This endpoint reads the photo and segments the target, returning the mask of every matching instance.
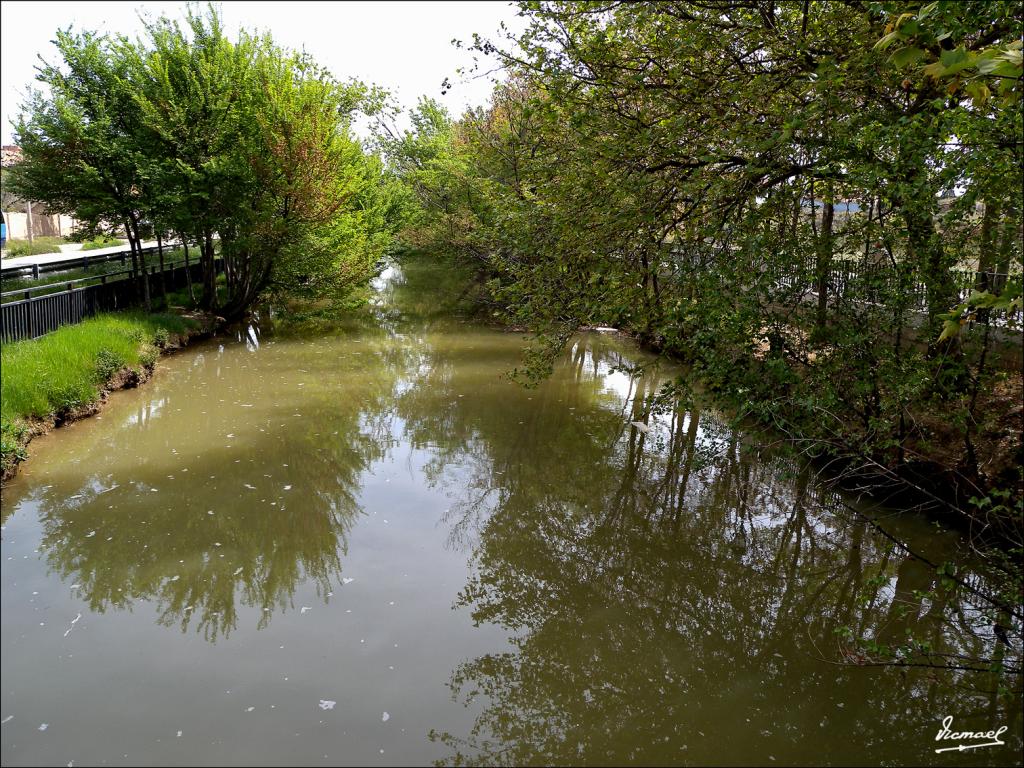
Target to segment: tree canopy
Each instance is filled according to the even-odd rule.
[[[475,37],[470,50],[500,63],[507,74],[487,105],[452,120],[427,102],[414,115],[415,130],[388,146],[392,164],[410,185],[424,213],[404,235],[409,242],[475,261],[488,271],[502,316],[535,332],[538,341],[524,371],[529,378],[546,374],[557,350],[579,327],[610,324],[629,331],[651,346],[690,361],[704,386],[721,391],[741,407],[792,434],[907,476],[920,458],[953,434],[963,453],[955,483],[968,495],[1014,468],[982,464],[976,443],[1008,426],[983,422],[977,404],[1020,383],[994,371],[992,349],[1020,332],[1022,118],[1020,108],[1022,11],[1018,3],[709,1],[622,3],[521,2],[526,32],[498,40]]]
[[[306,55],[283,50],[269,36],[242,32],[236,41],[229,40],[214,9],[190,10],[183,25],[163,17],[147,23],[139,40],[66,30],[57,34],[61,62],[40,66],[38,79],[48,89],[33,92],[15,129],[24,154],[12,186],[26,198],[41,200],[86,222],[124,225],[135,251],[145,228],[199,244],[204,276],[203,306],[236,317],[268,290],[312,295],[339,294],[371,276],[401,216],[399,190],[377,157],[366,150],[350,130],[354,115],[375,110],[385,94],[358,81],[340,82]],[[224,286],[218,294],[217,273],[222,269]]]

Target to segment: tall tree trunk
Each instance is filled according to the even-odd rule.
[[[133,215],[130,220],[138,254],[138,262],[140,269],[142,278],[143,300],[144,306],[147,312],[152,312],[152,306],[149,273],[141,243],[141,238],[139,232],[139,222]]]
[[[815,268],[816,277],[817,301],[815,324],[816,330],[820,333],[824,331],[827,323],[828,287],[833,255],[833,238],[834,204],[832,197],[832,184],[826,187],[826,199],[824,203],[821,233],[818,240],[817,256]]]
[[[134,287],[134,299],[138,300],[142,292],[141,285],[141,276],[138,252],[139,248],[134,231],[132,227],[130,217],[126,217],[124,221],[125,231],[128,238],[131,256],[133,281]]]
[[[939,316],[948,312],[957,304],[957,295],[952,278],[949,259],[935,225],[934,219],[939,191],[935,181],[930,179],[924,149],[936,139],[931,135],[912,135],[903,138],[896,170],[903,183],[903,193],[900,200],[901,213],[907,232],[909,259],[919,273],[926,289],[927,323],[925,330],[930,357],[956,357],[959,350],[958,337],[953,337],[942,343],[937,342],[944,323]]]
[[[1021,241],[1017,218],[1019,209],[1014,205],[1010,205],[1003,218],[1002,229],[1002,236],[999,248],[998,259],[995,266],[996,276],[990,289],[997,293],[1001,293],[1008,278],[1008,273],[1014,250],[1014,245]]]
[[[661,329],[661,318],[660,291],[656,271],[660,260],[655,259],[655,266],[652,268],[646,249],[642,250],[640,256],[643,273],[643,279],[644,325],[642,331],[642,338],[646,343],[656,347],[660,345],[656,340]]]
[[[189,246],[184,233],[179,232],[179,236],[184,250],[184,254],[186,281],[192,306],[196,304],[196,300],[193,285],[191,271],[191,266],[189,260]]]
[[[160,289],[164,308],[167,308],[167,297],[164,253],[162,239],[162,233],[158,230],[156,234],[158,247],[160,275]]]
[[[982,292],[988,291],[993,288],[993,272],[996,260],[996,236],[999,223],[1001,205],[997,201],[986,199],[980,236],[978,267],[975,280],[975,289]],[[978,311],[978,321],[987,325],[989,321],[989,310],[983,308]],[[988,332],[986,328],[986,338]]]
[[[980,291],[990,290],[990,276],[996,261],[996,251],[995,242],[1000,216],[1000,206],[998,201],[986,199],[981,229],[978,264],[975,287]]]
[[[203,278],[203,290],[201,302],[202,308],[211,311],[215,311],[217,302],[216,291],[216,280],[215,263],[213,253],[212,234],[211,230],[205,230],[201,244],[202,254]]]
[[[953,351],[953,344],[944,345],[937,343],[943,324],[939,316],[949,312],[958,301],[945,251],[934,225],[930,210],[924,210],[914,203],[903,208],[903,216],[907,229],[910,254],[923,279],[926,290],[928,319],[926,328],[929,342],[929,354],[933,356]]]

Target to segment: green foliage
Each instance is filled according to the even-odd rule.
[[[408,243],[478,264],[506,323],[531,329],[537,340],[518,371],[528,383],[546,375],[557,351],[581,325],[614,325],[654,348],[689,361],[700,382],[745,412],[824,452],[895,470],[923,457],[961,473],[964,487],[988,484],[971,435],[992,386],[989,333],[951,340],[946,320],[998,322],[1011,332],[1019,329],[1021,110],[1017,109],[1020,11],[1010,3],[801,3],[668,6],[635,2],[610,6],[555,2],[520,4],[527,30],[503,41],[474,39],[473,50],[496,59],[508,72],[487,105],[453,120],[434,102],[420,101],[409,133],[381,137],[382,149],[420,207],[401,235]],[[977,293],[949,315],[973,287]]]
[[[153,337],[153,342],[157,348],[162,349],[166,347],[169,341],[169,333],[167,329],[161,327],[156,330]]]
[[[204,13],[191,8],[183,25],[163,17],[148,23],[142,40],[67,30],[56,35],[61,65],[43,65],[37,78],[48,90],[31,93],[15,131],[25,159],[13,171],[9,187],[26,198],[46,201],[53,209],[76,214],[88,231],[102,230],[106,221],[125,225],[131,241],[158,234],[177,234],[199,246],[203,305],[231,318],[245,311],[263,292],[336,295],[366,282],[402,217],[401,188],[350,132],[352,118],[381,109],[387,94],[357,81],[339,82],[305,54],[285,51],[266,36],[242,31],[236,41],[229,40],[213,7]],[[213,241],[218,240],[224,265],[224,299],[218,290]],[[143,280],[144,294],[149,305],[148,281]]]
[[[106,381],[113,377],[116,373],[126,367],[127,360],[115,351],[106,348],[102,348],[97,352],[96,359],[96,365],[95,380],[102,382]]]
[[[995,93],[1001,108],[1011,108],[1020,102],[1024,64],[1021,38],[994,36],[977,32],[1013,27],[1014,22],[1020,23],[1020,10],[1011,3],[984,3],[972,8],[967,4],[946,0],[923,4],[913,12],[898,12],[913,5],[892,2],[874,3],[876,12],[882,12],[890,19],[885,28],[886,33],[874,46],[878,50],[895,49],[889,59],[890,65],[901,68],[914,64],[920,75],[946,84],[949,93],[964,92],[978,109],[984,107]]]
[[[125,245],[125,241],[112,237],[102,235],[87,241],[83,242],[81,250],[86,251],[108,248],[121,245]]]
[[[32,243],[27,240],[8,240],[5,255],[12,258],[22,256],[46,254],[60,251],[59,246],[66,242],[63,238],[52,236],[33,237]]]
[[[999,311],[1009,314],[1019,313],[1024,306],[1024,294],[1021,276],[1017,275],[1008,280],[1004,288],[998,293],[973,290],[968,298],[948,313],[940,316],[944,322],[943,330],[939,338],[940,341],[956,336],[964,324],[977,318],[978,310]]]
[[[0,471],[6,473],[18,463],[26,459],[28,455],[25,446],[27,439],[27,430],[23,423],[0,421]]]

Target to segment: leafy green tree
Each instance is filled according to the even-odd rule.
[[[982,424],[978,401],[995,396],[987,351],[994,329],[950,339],[947,316],[981,279],[1006,284],[1002,301],[982,308],[1010,332],[1020,324],[1012,293],[1019,265],[1021,134],[1019,49],[1021,9],[1009,3],[786,3],[725,1],[713,3],[520,3],[527,30],[504,40],[473,39],[473,51],[497,59],[508,75],[485,108],[469,111],[442,133],[422,117],[400,147],[403,159],[437,147],[430,163],[394,162],[425,210],[407,240],[441,247],[482,263],[507,320],[535,331],[538,343],[526,361],[528,378],[546,375],[558,350],[581,325],[616,325],[654,348],[688,360],[704,385],[822,452],[844,456],[900,482],[935,487],[933,462],[942,442],[962,443],[962,459],[939,458],[948,471],[940,483],[965,489],[954,505],[963,510],[967,496],[1005,478],[1013,462],[978,460],[972,435],[998,427]],[[978,315],[979,300],[956,315],[953,326]]]
[[[378,110],[386,99],[385,91],[354,81],[341,83],[307,56],[277,47],[269,36],[241,32],[237,41],[228,40],[216,10],[204,11],[189,9],[184,25],[163,17],[146,24],[143,39],[109,38],[90,33],[60,33],[58,44],[64,67],[46,66],[39,75],[53,95],[34,94],[18,131],[26,157],[19,183],[25,192],[89,222],[110,216],[124,221],[135,249],[145,227],[198,244],[202,271],[202,306],[234,319],[270,290],[308,295],[341,295],[368,280],[405,214],[405,198],[392,177],[350,132],[353,116]],[[218,260],[223,267],[223,288],[218,287]]]
[[[148,197],[151,187],[138,146],[141,116],[134,103],[124,57],[115,42],[94,33],[59,31],[55,42],[64,66],[43,63],[37,79],[49,89],[49,95],[37,90],[30,92],[26,110],[15,126],[16,141],[22,149],[23,159],[12,171],[11,188],[23,198],[44,201],[55,211],[71,214],[88,225],[110,220],[123,225],[131,245],[134,269],[141,272],[145,306],[150,306],[149,281],[140,247],[141,237],[140,226],[150,213]]]

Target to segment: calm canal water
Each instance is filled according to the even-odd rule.
[[[675,372],[621,340],[594,333],[578,337],[542,386],[526,390],[503,376],[519,362],[524,338],[476,324],[457,312],[458,291],[437,268],[413,264],[381,276],[370,312],[329,327],[297,326],[210,340],[161,361],[152,381],[139,390],[115,394],[100,415],[42,438],[2,498],[2,761],[4,765],[375,765],[448,763],[663,764],[1007,764],[1021,761],[1021,695],[996,695],[989,674],[887,669],[856,664],[842,629],[889,644],[912,634],[942,652],[1003,657],[1020,666],[1019,634],[1004,648],[974,604],[935,589],[936,571],[892,544],[795,459],[733,429],[716,412],[683,403],[653,407],[650,399]],[[918,518],[887,514],[879,521],[934,563],[955,557],[958,537]],[[935,735],[947,715],[959,731],[1007,728],[1004,746],[937,754]]]

